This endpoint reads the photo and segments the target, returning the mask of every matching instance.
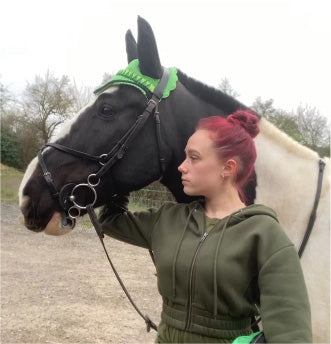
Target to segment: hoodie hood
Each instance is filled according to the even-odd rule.
[[[225,218],[223,219],[229,218],[229,220],[226,226],[230,226],[240,222],[253,216],[263,215],[268,216],[269,216],[278,222],[277,214],[276,214],[274,210],[266,206],[259,204],[252,204],[234,212]],[[189,204],[189,208],[192,209],[192,208],[200,211],[204,212],[204,200],[198,200]]]

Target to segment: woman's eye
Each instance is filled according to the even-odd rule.
[[[101,106],[100,110],[99,110],[101,115],[105,116],[109,116],[108,117],[112,115],[112,109],[109,105],[105,104]]]

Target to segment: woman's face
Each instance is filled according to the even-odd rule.
[[[182,164],[177,168],[182,174],[183,191],[188,195],[193,196],[202,196],[209,197],[216,193],[218,193],[223,183],[222,175],[224,168],[224,164],[219,158],[215,147],[212,140],[210,138],[210,131],[206,130],[197,130],[188,140],[185,150],[186,157]]]

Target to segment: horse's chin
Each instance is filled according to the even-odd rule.
[[[66,234],[70,232],[72,228],[68,227],[70,226],[64,227],[62,224],[62,218],[60,213],[59,212],[55,212],[50,220],[44,230],[44,233],[48,235],[58,236]]]

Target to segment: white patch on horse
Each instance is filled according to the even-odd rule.
[[[298,143],[264,119],[260,120],[260,133],[255,139],[257,151],[257,160],[255,165],[257,177],[256,199],[255,203],[261,203],[273,208],[278,215],[279,222],[298,250],[303,239],[314,203],[318,180],[320,158],[317,153]],[[323,179],[322,189],[313,229],[307,245],[302,257],[301,262],[310,299],[314,333],[314,342],[319,342],[329,338],[329,326],[320,326],[320,324],[330,324],[330,295],[329,291],[330,271],[330,263],[329,259],[330,243],[330,161],[327,157],[322,159],[326,164]]]
[[[103,92],[101,94],[107,93],[109,94],[113,93],[119,89],[119,87],[117,86],[111,86],[111,87],[107,89]]]
[[[20,185],[18,194],[19,198],[19,205],[22,209],[23,208],[25,204],[29,201],[29,198],[28,197],[23,195],[23,191],[26,184],[31,177],[36,168],[38,164],[38,160],[36,156],[30,163],[27,168]]]

